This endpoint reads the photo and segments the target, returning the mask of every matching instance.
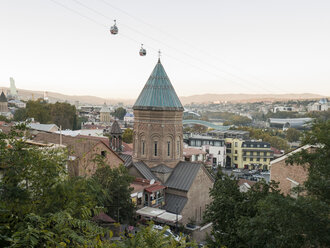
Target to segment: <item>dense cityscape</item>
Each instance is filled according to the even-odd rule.
[[[7,35],[2,40],[0,64],[0,136],[0,247],[40,247],[159,248],[190,247],[203,248],[323,248],[330,246],[330,118],[329,71],[326,65],[328,46],[325,20],[329,18],[329,3],[318,0],[314,3],[299,3],[299,11],[296,4],[276,2],[272,4],[257,0],[247,4],[243,1],[168,3],[141,0],[141,4],[102,0],[37,1],[9,1],[0,8],[0,27]],[[14,33],[13,27],[26,21],[23,35]]]

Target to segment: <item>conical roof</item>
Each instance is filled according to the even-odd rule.
[[[134,110],[160,110],[179,111],[183,111],[184,109],[170,81],[159,59],[155,67],[143,89],[135,103],[133,107]]]
[[[7,102],[7,99],[3,91],[2,92],[0,96],[0,102]]]
[[[115,120],[112,125],[111,127],[110,134],[122,134],[122,131],[117,121]]]

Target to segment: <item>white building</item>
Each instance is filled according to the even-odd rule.
[[[124,122],[134,122],[134,114],[132,113],[126,113],[126,115],[124,117]]]
[[[315,111],[327,111],[329,108],[329,104],[327,100],[327,99],[323,98],[325,99],[322,99],[318,102],[313,103],[307,106],[308,112]]]

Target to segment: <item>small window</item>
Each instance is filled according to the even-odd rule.
[[[170,143],[168,140],[167,145],[167,155],[170,156]]]
[[[243,161],[246,161],[246,157],[245,158],[244,156]]]
[[[239,146],[238,145],[237,141],[236,143],[235,141],[235,147]]]
[[[253,158],[250,158],[250,161],[253,161]]]
[[[156,140],[154,143],[154,156],[158,156],[158,144]]]
[[[101,155],[102,157],[106,157],[106,151],[101,151]]]
[[[263,161],[266,162],[267,160],[267,158],[263,158]]]
[[[237,154],[237,150],[235,150],[235,154]]]
[[[142,155],[146,154],[145,153],[145,143],[146,142],[142,141]]]
[[[221,151],[219,149],[218,154],[219,155],[221,155]]]
[[[181,154],[180,153],[180,141],[177,141],[177,155]]]
[[[257,158],[257,161],[260,161],[260,158]]]
[[[236,157],[235,155],[234,160],[237,161],[237,156]]]

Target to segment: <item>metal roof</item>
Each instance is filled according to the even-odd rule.
[[[132,156],[127,154],[121,154],[119,155],[121,159],[123,159],[125,163],[124,164],[125,167],[128,167],[132,162]]]
[[[143,89],[135,103],[133,107],[134,110],[160,110],[179,111],[183,111],[184,109],[176,93],[174,88],[171,83],[159,59],[155,67]]]
[[[201,164],[197,163],[185,162],[181,161],[183,162],[179,162],[168,179],[165,185],[169,188],[177,189],[180,190],[185,191],[189,191],[190,188],[196,176],[198,171],[201,167]]]
[[[7,102],[7,99],[3,91],[2,92],[0,96],[0,102]]]
[[[166,193],[165,196],[165,204],[163,208],[167,211],[175,214],[178,213],[178,214],[181,213],[188,200],[187,197]]]
[[[117,121],[115,120],[112,125],[111,127],[110,134],[122,134],[122,131]]]
[[[30,123],[26,125],[28,126],[27,127],[31,129],[42,131],[50,132],[54,127],[58,130],[59,129],[57,125],[55,124],[46,124],[34,123]]]
[[[169,167],[164,164],[160,164],[150,169],[153,172],[162,173],[166,174],[164,173],[168,173],[172,172],[173,169]]]
[[[136,162],[132,163],[132,167],[133,165],[142,175],[145,179],[150,180],[155,179],[153,180],[158,180],[158,179],[150,170],[150,169],[144,162],[140,161],[141,162]]]

